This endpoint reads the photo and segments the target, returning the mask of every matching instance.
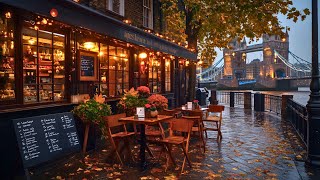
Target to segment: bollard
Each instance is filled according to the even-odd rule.
[[[230,107],[234,107],[235,95],[235,93],[234,92],[230,92]]]
[[[218,104],[217,95],[215,90],[211,90],[211,97],[210,101],[211,99],[210,104],[217,105]]]
[[[251,98],[251,92],[244,92],[244,109],[251,109],[252,105]]]
[[[264,112],[265,110],[265,95],[260,93],[256,93],[255,95],[254,93],[254,111]]]
[[[293,99],[293,95],[282,95],[282,99],[281,112],[281,116],[282,118],[286,118],[287,116],[287,108],[286,110],[287,106],[287,103],[288,99]]]

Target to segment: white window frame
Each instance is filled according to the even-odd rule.
[[[125,14],[125,9],[124,11],[125,7],[125,0],[119,0],[120,3],[119,8],[119,13],[113,10],[113,0],[106,0],[108,4],[107,10],[109,10],[113,12],[122,16],[126,15]]]
[[[153,0],[143,0],[143,26],[150,29],[153,29]],[[147,24],[145,24],[146,12],[149,12],[148,20]],[[150,7],[147,6],[146,1],[150,1],[149,2]]]

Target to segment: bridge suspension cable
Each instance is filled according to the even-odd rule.
[[[274,52],[276,57],[277,57],[287,66],[292,69],[296,71],[308,73],[308,72],[312,72],[311,71],[310,69],[303,69],[300,67],[298,67],[294,65],[287,60],[275,50]]]

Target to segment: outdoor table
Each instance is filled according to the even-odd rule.
[[[140,142],[139,140],[140,147],[140,151],[139,155],[140,159],[140,166],[142,170],[145,170],[147,166],[145,156],[146,144],[145,125],[151,125],[156,124],[161,122],[166,121],[174,117],[170,116],[162,115],[159,115],[155,118],[141,118],[135,119],[134,116],[132,116],[124,118],[119,119],[120,122],[131,123],[139,124],[140,126]]]

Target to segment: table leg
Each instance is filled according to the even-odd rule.
[[[146,160],[145,156],[146,142],[145,127],[145,125],[144,124],[140,124],[140,155],[139,153],[140,159],[140,161],[141,165],[140,163],[141,170],[145,170],[146,168]]]

